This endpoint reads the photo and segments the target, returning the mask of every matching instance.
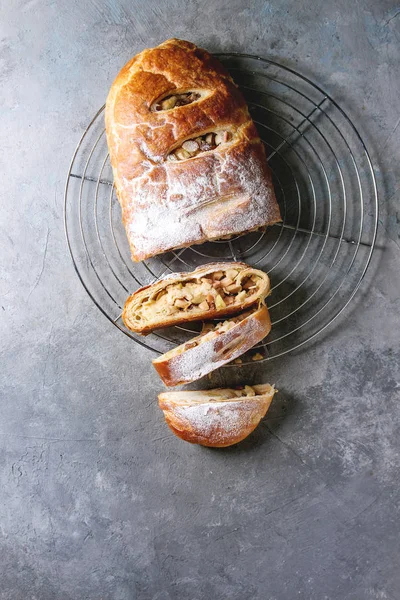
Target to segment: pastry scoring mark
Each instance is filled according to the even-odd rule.
[[[185,140],[179,147],[175,147],[167,156],[167,160],[171,162],[175,162],[189,159],[204,153],[214,150],[219,146],[227,143],[231,141],[233,137],[231,132],[228,130],[219,130],[215,131],[207,132],[199,136]]]
[[[151,106],[150,110],[153,112],[158,112],[170,110],[191,104],[198,101],[206,95],[205,93],[199,90],[190,90],[188,91],[174,91],[174,93],[169,92],[156,100]]]

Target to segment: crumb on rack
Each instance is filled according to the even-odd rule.
[[[242,364],[243,360],[242,362],[242,359],[238,358],[233,361],[237,364]]]
[[[255,361],[262,360],[264,358],[262,354],[258,353],[257,353],[252,356],[252,360]]]

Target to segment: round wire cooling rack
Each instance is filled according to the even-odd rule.
[[[304,76],[273,61],[245,54],[221,54],[217,57],[225,64],[244,95],[265,147],[282,216],[282,222],[262,231],[173,251],[139,263],[132,263],[114,187],[105,134],[103,106],[88,125],[73,155],[65,187],[65,226],[68,244],[77,274],[91,298],[107,318],[124,333],[143,346],[160,353],[187,340],[199,331],[199,324],[169,328],[141,337],[128,330],[120,319],[125,299],[135,290],[175,271],[190,271],[200,265],[217,260],[241,260],[270,274],[272,289],[268,302],[273,327],[271,333],[242,359],[243,364],[254,359],[269,360],[301,347],[330,325],[348,305],[354,296],[369,265],[376,238],[378,218],[378,201],[376,181],[367,148],[352,121],[330,96]]]

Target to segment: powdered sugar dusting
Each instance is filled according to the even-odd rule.
[[[223,155],[217,153],[204,157],[200,156],[187,162],[187,169],[180,163],[167,163],[160,165],[151,165],[146,161],[143,174],[131,181],[129,187],[125,187],[122,198],[125,225],[135,253],[141,258],[176,247],[193,244],[227,235],[241,233],[279,220],[279,214],[270,182],[261,166],[259,154],[250,146],[245,160],[239,162],[237,154],[228,148]]]
[[[187,420],[198,435],[208,438],[212,432],[217,441],[222,441],[228,431],[231,436],[238,435],[242,428],[245,420],[241,412],[237,410],[240,404],[244,404],[239,402],[233,402],[231,403],[209,403],[177,408],[174,410],[180,417]],[[246,411],[244,416],[248,416],[248,411]]]
[[[251,315],[234,328],[177,356],[170,359],[169,364],[170,379],[177,385],[180,383],[186,383],[199,379],[214,370],[233,360],[244,353],[265,337],[266,333],[266,327]]]
[[[202,441],[215,444],[223,444],[230,440],[233,444],[236,437],[238,442],[245,432],[247,434],[257,425],[263,415],[261,409],[263,403],[258,399],[250,399],[246,398],[237,401],[221,402],[213,402],[194,404],[187,406],[178,406],[174,407],[174,416],[178,418],[185,423],[187,428],[197,437]]]

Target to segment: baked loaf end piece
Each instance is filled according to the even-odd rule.
[[[189,442],[211,447],[225,447],[238,443],[244,439],[254,430],[266,413],[276,392],[274,386],[266,384],[251,386],[246,386],[242,389],[217,389],[206,391],[192,391],[166,392],[159,395],[159,406],[163,410],[165,419],[172,431],[180,438]]]
[[[206,323],[202,333],[183,344],[155,359],[152,362],[164,384],[170,387],[188,383],[196,380],[242,355],[265,337],[270,332],[271,323],[267,307],[263,304],[230,319],[216,323]]]
[[[121,71],[112,85],[107,99],[105,116],[107,137],[115,184],[133,260],[138,261],[168,250],[257,229],[281,220],[275,197],[264,148],[249,114],[244,98],[223,66],[207,52],[186,41],[171,38],[156,48],[145,50],[133,58]]]
[[[160,281],[139,289],[130,296],[125,303],[122,315],[123,322],[130,330],[144,335],[156,329],[198,320],[208,320],[238,313],[261,303],[270,292],[270,281],[268,275],[262,271],[250,267],[244,263],[234,262],[226,263],[209,263],[188,273],[172,273]]]

